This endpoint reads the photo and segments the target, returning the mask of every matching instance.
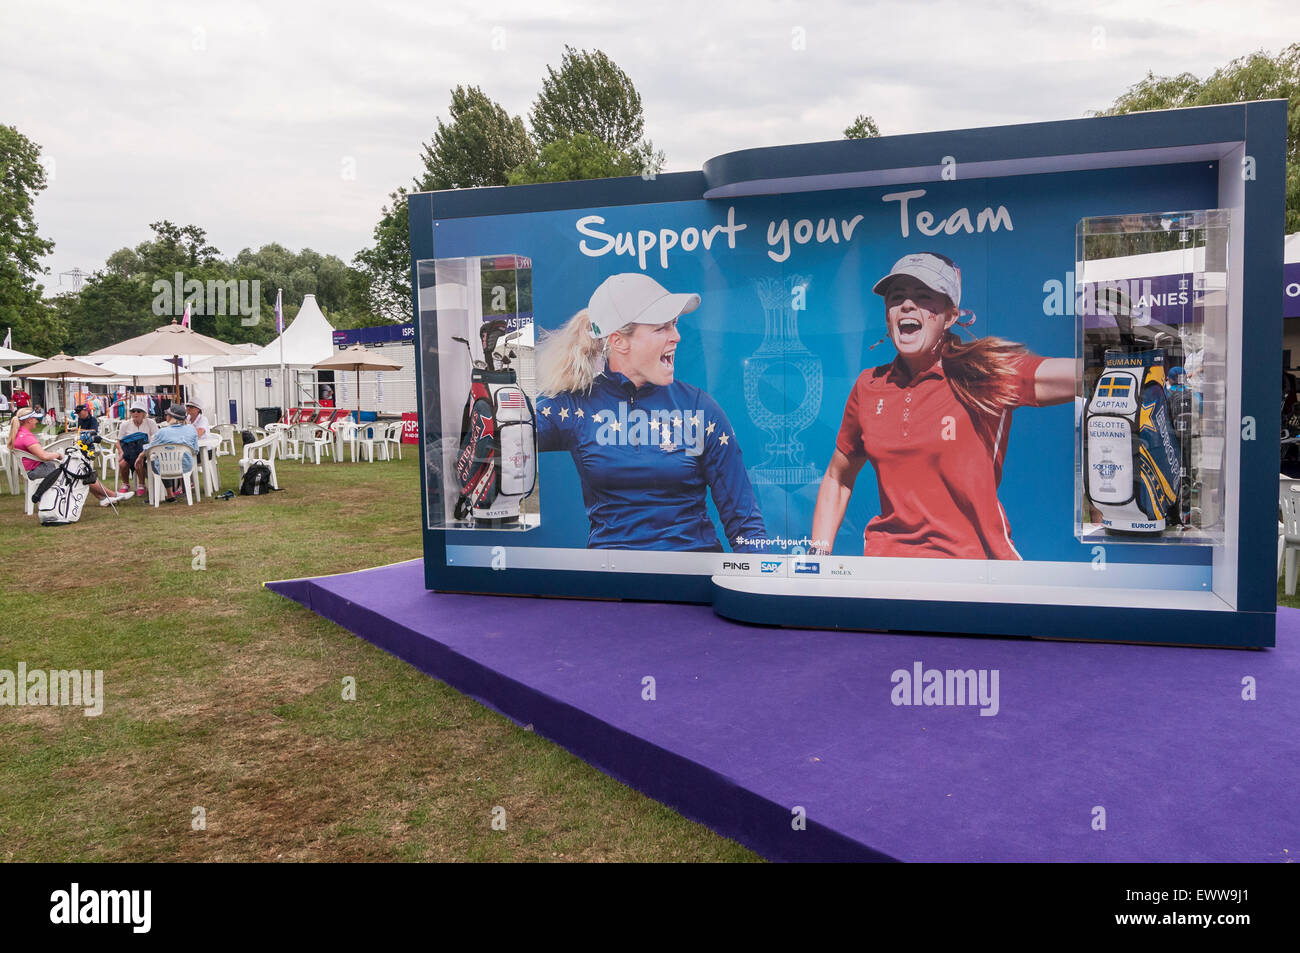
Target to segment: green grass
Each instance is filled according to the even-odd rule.
[[[410,449],[402,461],[367,464],[280,464],[282,494],[151,508],[134,499],[114,514],[91,504],[75,527],[41,528],[15,496],[0,495],[0,669],[103,669],[106,711],[96,719],[59,707],[0,707],[0,859],[12,861],[127,860],[483,860],[737,861],[758,859],[750,852],[621,785],[560,749],[297,605],[262,588],[263,581],[360,569],[420,556],[418,459]],[[342,701],[343,677],[357,679],[357,701]],[[506,808],[506,831],[490,829],[494,806]],[[236,483],[233,459],[221,460],[224,485]],[[194,807],[206,810],[206,830],[191,830]],[[191,568],[195,546],[205,549],[206,571]]]

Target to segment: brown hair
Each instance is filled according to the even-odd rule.
[[[951,330],[945,333],[940,350],[943,370],[957,399],[966,407],[977,412],[996,415],[1017,405],[1015,361],[1028,352],[1023,345],[993,336],[978,338],[964,342]]]

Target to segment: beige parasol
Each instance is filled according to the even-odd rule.
[[[50,358],[27,366],[16,372],[15,376],[23,378],[52,379],[65,383],[70,378],[78,379],[112,377],[112,372],[92,364],[78,360],[66,354],[60,353]]]
[[[358,344],[336,353],[313,365],[313,369],[339,371],[354,370],[357,376],[357,422],[360,423],[360,391],[359,378],[361,370],[387,371],[401,369],[403,365],[373,352],[362,345]]]
[[[93,352],[88,356],[93,358],[123,355],[157,356],[168,358],[173,365],[173,382],[175,390],[175,401],[179,402],[179,369],[180,357],[243,354],[238,348],[225,342],[197,333],[190,328],[179,324],[174,321],[170,324],[147,333]]]
[[[9,367],[42,360],[39,356],[9,348],[0,346],[0,366],[5,366]]]

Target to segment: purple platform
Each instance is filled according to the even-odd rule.
[[[709,607],[441,594],[425,591],[421,561],[353,573],[267,585],[575,753],[602,771],[772,859],[943,861],[1287,861],[1300,854],[1300,610],[1279,610],[1277,649],[1248,651],[778,629],[741,625],[717,617]],[[1000,711],[990,718],[973,707],[894,706],[891,673],[920,661],[925,668],[998,670]],[[1256,678],[1258,701],[1241,699],[1244,676]],[[807,830],[792,830],[793,807],[806,809]],[[656,700],[642,700],[642,677],[655,678]],[[1106,830],[1091,829],[1096,806],[1105,808]]]

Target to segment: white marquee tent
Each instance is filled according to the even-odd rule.
[[[242,428],[258,425],[257,408],[301,406],[315,403],[317,373],[311,367],[333,353],[333,329],[318,306],[314,294],[305,296],[298,314],[279,337],[250,356],[237,360],[223,360],[212,367],[214,379],[214,406],[206,413],[211,423],[232,423]]]

